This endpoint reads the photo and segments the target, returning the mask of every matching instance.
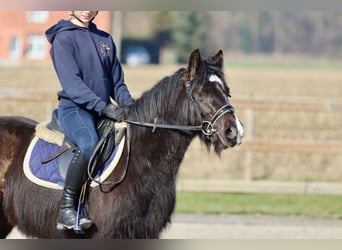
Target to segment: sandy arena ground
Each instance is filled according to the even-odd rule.
[[[167,228],[163,233],[161,238],[166,239],[342,239],[342,220],[326,219],[314,219],[308,218],[286,217],[258,216],[221,215],[182,215],[178,214],[174,216],[172,225]],[[14,239],[21,239],[26,237],[17,230],[15,228],[7,238]]]

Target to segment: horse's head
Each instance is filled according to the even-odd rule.
[[[221,49],[216,55],[203,60],[198,49],[193,51],[189,59],[188,67],[184,74],[184,78],[185,86],[191,105],[192,114],[197,117],[195,119],[202,124],[202,133],[201,138],[209,148],[212,144],[218,154],[224,149],[240,144],[242,140],[244,130],[242,125],[235,112],[235,110],[229,101],[230,95],[230,91],[225,80],[223,70],[223,53]]]

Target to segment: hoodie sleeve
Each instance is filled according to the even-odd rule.
[[[81,77],[81,73],[78,66],[75,58],[75,54],[74,47],[71,41],[63,37],[58,38],[56,37],[51,48],[51,57],[52,57],[54,66],[63,89],[67,96],[75,103],[89,110],[94,110],[98,112],[104,107],[106,106],[106,103],[89,88],[84,82]]]
[[[124,74],[120,62],[119,64],[119,59],[115,58],[115,62],[113,68],[113,72],[114,92],[114,97],[116,101],[120,104],[122,104],[129,105],[134,103],[134,101],[132,97],[131,96],[126,84],[124,82]]]
[[[114,85],[114,98],[117,103],[122,104],[129,105],[134,103],[134,102],[133,98],[132,98],[127,86],[124,81],[124,73],[122,69],[122,67],[116,55],[116,48],[114,43],[112,40],[112,45],[115,50],[114,56],[114,60],[111,74],[112,74],[113,81]]]

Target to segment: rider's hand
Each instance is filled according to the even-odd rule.
[[[118,107],[118,106],[111,103],[109,104],[100,111],[102,112],[100,112],[102,116],[105,116],[113,120],[120,122],[124,120],[125,120],[126,116],[125,111],[123,108]]]

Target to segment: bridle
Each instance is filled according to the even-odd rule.
[[[204,135],[208,136],[212,136],[216,132],[215,125],[221,118],[224,114],[229,113],[234,113],[234,108],[231,104],[227,104],[218,109],[211,118],[210,121],[206,120],[203,120],[202,113],[206,113],[203,110],[193,97],[192,94],[195,84],[191,89],[190,84],[190,80],[185,80],[184,84],[186,89],[186,92],[190,101],[195,107],[199,117],[200,117],[201,125],[194,126],[180,125],[167,124],[159,123],[157,118],[155,118],[153,123],[148,122],[134,121],[127,119],[123,121],[130,124],[148,127],[152,127],[152,133],[158,128],[178,130],[189,131],[201,131]]]
[[[201,113],[205,113],[204,111],[198,103],[193,97],[192,93],[195,86],[195,84],[191,89],[190,84],[190,80],[186,80],[184,84],[186,89],[187,94],[189,99],[193,104],[196,108],[196,111],[199,117],[200,117],[201,125],[199,126],[202,133],[207,136],[211,136],[212,135],[216,132],[215,125],[222,116],[227,113],[233,113],[234,111],[234,107],[230,104],[223,105],[222,107],[217,110],[211,118],[210,121],[206,120],[203,120]]]

